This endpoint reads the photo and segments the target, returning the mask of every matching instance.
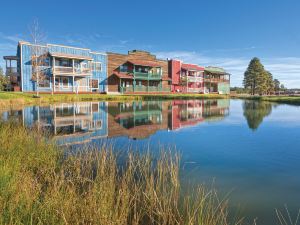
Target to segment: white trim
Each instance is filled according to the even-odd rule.
[[[36,46],[45,47],[52,46],[63,47],[76,49],[81,50],[85,50],[89,51],[90,54],[98,54],[107,56],[107,54],[103,52],[98,52],[90,51],[92,50],[88,48],[84,48],[69,46],[65,45],[53,44],[47,43],[49,44],[42,45],[36,44]],[[25,41],[19,41],[20,46],[21,45],[25,44],[23,45],[32,45],[30,46],[35,45],[31,43],[26,41]]]
[[[95,79],[91,78],[93,79],[88,79],[89,84],[92,80],[97,80],[98,82],[97,81],[98,87],[96,88],[91,87],[93,86],[88,85],[89,89],[94,90],[99,90],[99,79]]]
[[[102,72],[103,71],[102,66],[103,65],[102,62],[97,62],[93,61],[92,64],[93,62],[93,71],[98,72]],[[100,70],[97,70],[96,68],[96,64],[100,64]]]
[[[107,56],[107,53],[103,52],[98,52],[90,51],[91,55],[92,54],[104,55]]]
[[[80,50],[86,50],[91,51],[91,50],[87,48],[83,48],[70,46],[55,44],[46,44],[46,46],[50,46],[63,47],[72,48]]]
[[[22,57],[23,59],[22,50],[22,46],[20,43],[20,62],[21,66],[20,71],[21,85],[22,92],[24,92],[23,85],[24,87],[23,82],[23,65],[22,60],[23,62]]]

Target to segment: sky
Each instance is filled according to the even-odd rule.
[[[205,66],[221,66],[231,74],[231,86],[242,86],[243,75],[252,57],[259,57],[267,70],[268,70],[288,88],[300,88],[300,0],[187,0],[183,1],[175,0],[128,0],[124,1],[116,0],[87,0],[83,1],[57,0],[48,1],[32,0],[18,1],[2,1],[0,9],[0,66],[4,66],[3,55],[16,55],[16,47],[19,40],[30,41],[29,27],[36,18],[46,37],[45,41],[49,43],[89,48],[94,51],[127,53],[127,51],[135,49],[150,51],[162,59],[171,58],[177,58],[187,62],[194,63]]]

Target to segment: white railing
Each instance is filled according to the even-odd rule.
[[[202,77],[198,77],[188,76],[188,81],[193,82],[202,82],[203,80],[203,78]]]
[[[72,67],[58,66],[54,66],[53,69],[53,73],[70,74],[90,74],[92,73],[92,69],[91,68],[79,67]]]
[[[188,92],[200,92],[204,90],[201,88],[188,88]]]

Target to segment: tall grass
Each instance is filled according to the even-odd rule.
[[[215,190],[208,190],[201,186],[192,191],[191,194],[182,194],[179,177],[179,171],[180,157],[168,151],[162,151],[159,156],[155,157],[149,153],[134,153],[130,151],[124,154],[116,153],[112,146],[103,146],[96,148],[85,149],[77,153],[66,153],[53,144],[48,142],[39,132],[27,129],[15,123],[0,123],[0,224],[134,224],[162,224],[166,225],[181,224],[217,225],[240,224],[241,220],[230,224],[228,212],[227,201],[219,198]]]
[[[281,225],[296,225],[300,224],[300,208],[298,211],[294,219],[291,213],[288,209],[286,205],[284,210],[275,209],[278,220],[280,224]]]

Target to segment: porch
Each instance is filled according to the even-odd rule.
[[[120,79],[119,91],[122,93],[143,92],[149,93],[162,92],[169,92],[172,90],[169,88],[164,88],[162,85],[162,81],[152,81],[146,80],[148,81],[142,80],[137,80],[139,81],[132,80],[128,80]]]
[[[99,90],[99,80],[97,79],[93,79],[90,77],[68,76],[57,76],[53,77],[48,77],[42,81],[39,82],[39,86],[37,87],[40,92],[44,92],[63,93],[75,93],[94,92],[98,92]]]

